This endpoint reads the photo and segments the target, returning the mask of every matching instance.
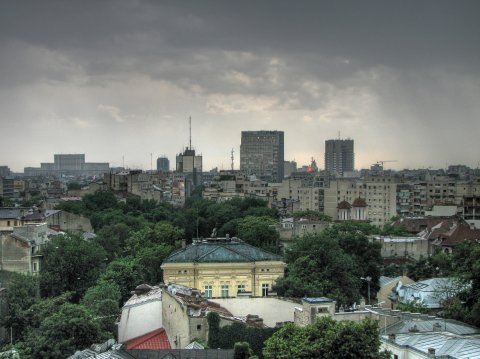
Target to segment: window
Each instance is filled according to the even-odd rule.
[[[226,285],[221,285],[221,297],[224,298],[228,298],[229,294],[229,288],[228,284]]]
[[[201,324],[197,324],[197,331],[201,330],[202,327]]]
[[[268,297],[269,284],[262,284],[262,296],[266,297],[267,295]]]
[[[33,263],[33,272],[37,272],[38,268],[37,267],[37,263],[35,263],[37,262]]]
[[[236,291],[240,292],[238,293],[245,292],[245,284],[239,284],[237,287],[238,290]]]
[[[205,293],[205,297],[208,298],[212,298],[212,291],[213,293],[212,287],[211,285],[207,285],[204,287]]]

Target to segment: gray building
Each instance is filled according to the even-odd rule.
[[[242,131],[241,135],[240,158],[240,170],[249,175],[255,175],[262,180],[270,182],[282,182],[284,175],[284,131]]]
[[[24,168],[24,174],[27,176],[45,176],[52,175],[56,176],[67,175],[82,175],[89,176],[101,174],[109,171],[109,163],[91,163],[85,162],[85,154],[54,154],[54,163],[41,163],[40,168],[28,167]]]
[[[354,141],[351,139],[334,139],[330,140],[325,140],[325,169],[330,172],[330,174],[337,176],[342,176],[346,172],[354,171]]]
[[[170,164],[169,160],[166,156],[162,156],[157,158],[157,171],[168,172],[170,171]]]

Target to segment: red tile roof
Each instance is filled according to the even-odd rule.
[[[459,244],[465,240],[469,240],[475,242],[480,241],[480,229],[472,229],[467,225],[463,223],[456,226],[451,230],[441,236],[442,240],[442,246],[454,246]]]
[[[343,201],[338,204],[337,209],[350,209],[351,207],[351,206],[347,201]]]
[[[355,207],[367,207],[367,203],[366,203],[365,199],[358,197],[360,198],[356,198],[353,202],[352,206]]]
[[[133,339],[127,342],[127,349],[171,349],[171,346],[169,342],[168,337],[164,328],[161,328],[154,331]]]

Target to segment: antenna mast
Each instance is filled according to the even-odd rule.
[[[231,169],[233,173],[234,170],[234,150],[232,147],[231,154]]]
[[[191,151],[192,147],[192,143],[191,145],[192,140],[191,127],[191,116],[189,116],[189,148]]]

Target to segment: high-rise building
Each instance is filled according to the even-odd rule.
[[[170,164],[169,160],[166,156],[162,156],[157,158],[157,171],[168,172],[170,171]]]
[[[334,139],[330,140],[325,140],[325,169],[334,175],[338,176],[342,176],[346,172],[354,171],[354,141],[351,139]]]
[[[262,180],[270,182],[282,182],[284,175],[284,131],[242,131],[241,137],[240,156],[240,170],[249,175],[255,175]]]

